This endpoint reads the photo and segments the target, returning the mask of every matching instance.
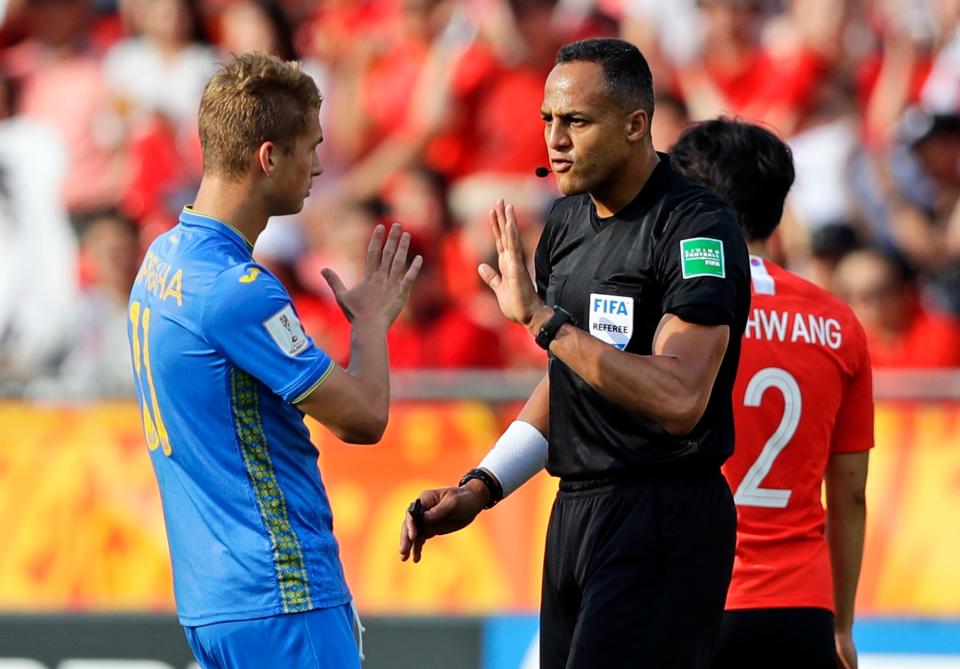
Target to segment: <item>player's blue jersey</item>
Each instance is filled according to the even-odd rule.
[[[275,277],[253,261],[249,241],[227,224],[185,208],[178,225],[151,243],[130,296],[128,332],[144,428],[161,494],[173,569],[175,594],[181,624],[193,626],[336,606],[350,601],[332,529],[332,515],[317,463],[318,454],[295,403],[316,388],[333,369],[333,361],[304,334],[287,292]]]

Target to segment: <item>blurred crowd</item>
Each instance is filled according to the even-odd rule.
[[[409,304],[389,337],[394,369],[531,368],[545,359],[526,334],[503,320],[474,268],[493,254],[486,213],[497,196],[514,203],[531,253],[556,190],[533,171],[547,161],[539,110],[544,82],[560,44],[587,36],[620,36],[637,44],[651,63],[658,96],[652,131],[656,148],[666,151],[687,122],[723,114],[765,123],[790,141],[798,176],[774,250],[775,259],[849,301],[867,330],[876,368],[960,367],[960,0],[0,0],[0,390],[32,396],[96,396],[128,392],[132,386],[125,331],[128,292],[145,245],[173,224],[196,190],[201,169],[195,114],[206,78],[231,54],[258,49],[301,62],[324,94],[322,162],[325,170],[301,214],[271,221],[254,254],[288,286],[307,331],[341,364],[349,352],[349,328],[319,273],[332,266],[348,284],[356,277],[371,228],[396,219],[407,227],[426,262]]]

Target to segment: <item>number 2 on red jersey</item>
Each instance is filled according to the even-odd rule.
[[[784,399],[784,411],[777,429],[767,440],[762,450],[743,478],[734,495],[736,505],[769,508],[786,508],[792,492],[786,489],[761,488],[762,482],[768,475],[777,458],[793,437],[799,424],[802,408],[802,399],[799,385],[794,377],[787,371],[777,367],[768,367],[757,372],[749,381],[744,396],[744,405],[748,407],[760,407],[763,395],[769,389],[774,388],[780,391]]]

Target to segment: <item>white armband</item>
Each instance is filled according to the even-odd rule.
[[[545,467],[547,458],[548,441],[532,424],[516,419],[500,437],[478,466],[494,475],[499,481],[503,489],[503,497],[506,497]]]

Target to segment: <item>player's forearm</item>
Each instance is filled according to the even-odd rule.
[[[617,350],[577,328],[567,325],[562,328],[550,348],[552,353],[603,396],[621,406],[658,422],[671,433],[678,436],[688,433],[697,423],[705,410],[712,384],[705,388],[696,381],[696,377],[688,373],[683,363],[676,357],[664,355],[641,356]]]
[[[866,505],[865,501],[866,453],[833,456],[828,466],[826,478],[827,490],[827,516],[826,533],[829,547],[836,613],[835,626],[838,631],[848,632],[853,624],[855,598],[861,565],[865,532]]]
[[[358,383],[359,396],[355,400],[365,408],[365,422],[370,423],[370,428],[378,428],[381,435],[386,426],[389,408],[389,359],[386,338],[388,323],[375,319],[361,321],[355,320],[352,325],[351,336],[350,364],[347,371]]]
[[[861,505],[858,509],[854,508],[843,511],[838,510],[828,511],[827,518],[827,534],[830,550],[831,567],[833,576],[836,613],[835,625],[838,630],[848,631],[852,627],[854,616],[854,603],[861,565],[865,523],[865,506]]]

